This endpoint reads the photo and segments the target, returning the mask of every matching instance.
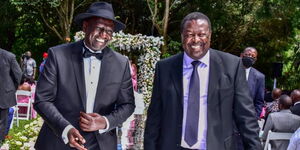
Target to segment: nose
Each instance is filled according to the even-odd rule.
[[[200,42],[201,41],[201,37],[200,36],[196,34],[193,39],[195,43]]]
[[[100,37],[105,38],[107,38],[111,35],[107,34],[107,32],[105,30],[101,30],[99,33]]]

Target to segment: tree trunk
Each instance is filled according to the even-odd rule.
[[[170,11],[170,0],[166,0],[165,3],[166,7],[165,5],[165,9],[163,23],[163,31],[164,45],[162,47],[162,55],[166,54],[168,50],[168,45],[167,47],[168,41],[168,34],[167,36],[168,30],[169,15]]]

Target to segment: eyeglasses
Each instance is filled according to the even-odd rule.
[[[96,30],[99,32],[103,33],[104,32],[110,36],[112,36],[113,32],[113,30],[109,29],[104,28],[106,27],[96,27]]]

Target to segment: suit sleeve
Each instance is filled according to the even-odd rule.
[[[151,100],[147,113],[147,118],[145,127],[144,138],[144,150],[156,150],[157,148],[158,141],[160,128],[161,116],[161,107],[160,90],[159,81],[160,83],[159,74],[159,61],[156,65],[154,80],[152,96]]]
[[[235,122],[241,134],[245,149],[248,150],[258,150],[262,149],[259,138],[259,128],[257,120],[255,114],[255,109],[253,103],[253,101],[249,95],[247,82],[245,78],[245,71],[242,64],[241,59],[237,67],[235,78],[235,87],[234,92],[235,90],[234,100],[233,113],[235,120]]]
[[[259,118],[262,111],[262,108],[264,104],[264,97],[265,81],[265,76],[263,75],[262,74],[259,78],[258,85],[256,93],[255,102],[255,108],[257,113],[257,117]]]
[[[36,89],[34,107],[35,109],[39,114],[44,119],[47,124],[54,132],[56,136],[61,137],[63,131],[66,126],[71,124],[62,116],[62,115],[58,110],[54,104],[56,98],[57,90],[57,79],[58,81],[57,74],[57,62],[55,56],[55,55],[52,49],[49,49],[49,54],[46,62],[44,68],[44,70],[39,77]]]
[[[125,121],[134,111],[135,107],[134,97],[133,92],[133,88],[131,76],[129,67],[129,63],[127,60],[126,64],[125,69],[123,76],[122,82],[120,87],[118,95],[118,99],[116,103],[116,107],[114,111],[108,115],[106,117],[109,122],[109,129],[107,130],[110,130],[114,128]]]
[[[11,68],[11,76],[13,80],[15,88],[16,89],[17,89],[20,83],[22,75],[22,72],[19,65],[18,66],[18,62],[17,62],[14,54],[13,57],[11,59],[10,66],[11,64],[10,70]]]

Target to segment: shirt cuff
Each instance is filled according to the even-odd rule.
[[[66,126],[64,130],[63,129],[62,138],[65,144],[67,144],[69,141],[68,137],[68,133],[71,128],[75,128],[71,125],[67,125],[69,126]]]
[[[106,122],[106,128],[104,129],[100,129],[99,132],[101,134],[108,131],[110,124],[109,126],[109,122],[108,119],[104,116],[103,116]]]

